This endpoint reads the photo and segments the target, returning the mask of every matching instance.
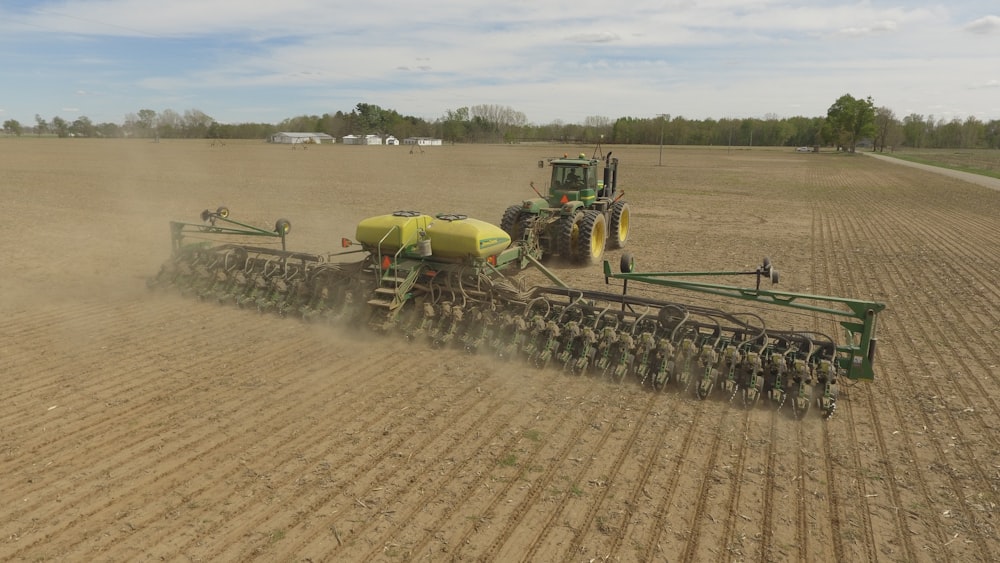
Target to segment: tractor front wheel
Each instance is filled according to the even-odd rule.
[[[623,201],[617,201],[612,206],[610,216],[610,231],[609,246],[614,249],[623,248],[628,240],[630,231],[630,209],[628,203]]]

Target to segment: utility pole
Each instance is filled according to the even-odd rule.
[[[665,119],[669,119],[669,114],[657,114],[660,119],[660,132],[659,161],[658,166],[662,166],[663,143],[664,135],[664,127]]]

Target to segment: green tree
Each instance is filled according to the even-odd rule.
[[[97,134],[98,136],[106,138],[118,138],[123,136],[123,132],[122,127],[118,124],[109,122],[105,122],[96,126]]]
[[[9,119],[3,122],[3,129],[6,134],[12,135],[21,136],[23,129],[21,124],[17,120],[13,119]]]
[[[446,110],[445,114],[439,121],[439,126],[441,133],[441,137],[445,140],[453,142],[463,142],[467,140],[469,132],[470,119],[468,107],[462,107],[455,110]]]
[[[875,110],[872,98],[856,99],[848,94],[844,94],[827,111],[827,121],[830,126],[829,131],[833,136],[832,140],[838,147],[842,147],[853,153],[858,142],[863,138],[875,135]]]
[[[183,119],[183,129],[185,138],[207,138],[209,128],[214,121],[211,117],[199,110],[195,109],[184,110]]]
[[[52,127],[60,138],[64,138],[69,136],[69,123],[64,119],[58,116],[52,117]]]
[[[875,110],[874,127],[875,131],[873,149],[882,153],[887,146],[894,146],[898,141],[901,135],[901,124],[896,118],[894,112],[890,109],[886,107],[880,107]]]
[[[35,115],[36,127],[35,131],[37,135],[40,136],[48,132],[48,124],[46,120],[37,114]]]
[[[167,138],[177,138],[183,136],[183,132],[184,124],[182,116],[177,112],[169,108],[162,111],[157,117],[155,123],[156,132],[160,137]]]
[[[69,125],[69,132],[75,136],[86,137],[94,137],[97,130],[89,118],[85,116],[80,116],[79,118],[73,121],[73,123]]]

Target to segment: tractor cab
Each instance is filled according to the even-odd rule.
[[[609,152],[604,168],[600,165],[603,161],[580,154],[577,158],[564,157],[548,161],[552,169],[549,196],[550,205],[557,207],[571,201],[581,201],[587,208],[600,198],[613,198],[617,176],[617,159],[612,159]]]
[[[554,159],[549,162],[552,170],[549,197],[550,203],[554,208],[571,201],[580,201],[589,206],[596,199],[599,186],[598,176],[600,169],[598,160],[588,159],[582,155],[578,158],[568,158]]]

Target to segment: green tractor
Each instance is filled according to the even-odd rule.
[[[539,253],[544,257],[558,256],[569,262],[585,265],[600,263],[606,247],[615,249],[624,247],[629,236],[630,222],[630,211],[628,203],[622,199],[624,192],[617,189],[618,158],[612,158],[610,151],[603,159],[587,158],[582,152],[577,158],[561,157],[547,160],[552,173],[547,197],[543,196],[532,183],[531,187],[538,196],[507,208],[499,225],[514,241],[525,240],[532,246],[537,242]],[[539,167],[545,167],[546,161],[539,161]]]

